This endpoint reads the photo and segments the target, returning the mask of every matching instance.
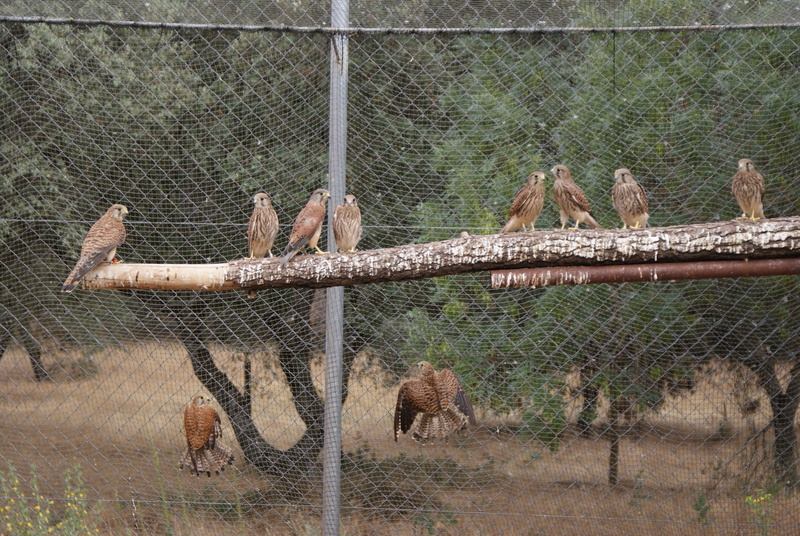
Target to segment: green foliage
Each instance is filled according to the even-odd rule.
[[[525,403],[527,407],[522,415],[522,430],[528,433],[550,450],[551,453],[556,453],[561,447],[560,434],[566,427],[567,423],[565,413],[566,405],[563,395],[557,391],[552,391],[553,386],[559,383],[558,378],[552,378],[542,374],[529,374],[531,380],[540,382],[535,389],[528,388],[530,394]]]
[[[770,529],[773,524],[770,520],[773,507],[773,494],[763,489],[759,489],[756,494],[745,498],[745,503],[749,510],[748,516],[753,524],[757,527],[759,536],[768,536]]]
[[[693,503],[692,507],[697,513],[699,522],[703,527],[708,526],[711,522],[709,515],[711,510],[711,505],[705,492],[704,491],[700,491],[697,496],[695,503]]]
[[[79,466],[74,471],[68,470],[65,476],[65,487],[63,504],[64,510],[56,514],[54,510],[56,501],[47,499],[41,493],[38,486],[38,479],[35,467],[31,467],[31,475],[26,484],[31,490],[26,494],[19,476],[12,464],[9,462],[7,471],[0,474],[0,486],[6,503],[1,505],[3,533],[9,536],[39,536],[49,534],[57,534],[63,536],[92,536],[98,532],[96,516],[87,505],[86,486],[82,479]]]

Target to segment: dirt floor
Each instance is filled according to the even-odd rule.
[[[758,534],[764,528],[772,535],[800,535],[799,497],[778,493],[759,502],[761,519],[747,501],[764,497],[770,436],[759,433],[768,421],[768,404],[724,369],[712,370],[692,394],[668,401],[658,414],[640,416],[627,428],[620,447],[620,485],[608,487],[609,441],[595,433],[581,437],[570,428],[563,436],[560,450],[552,454],[531,438],[512,432],[513,415],[504,418],[480,413],[478,426],[447,444],[420,446],[407,437],[395,444],[391,430],[397,386],[391,384],[377,369],[363,365],[354,375],[343,413],[343,469],[341,534],[577,535]],[[7,471],[9,461],[27,483],[35,472],[41,493],[51,498],[63,497],[65,474],[79,466],[101,534],[170,534],[319,535],[321,475],[316,475],[300,493],[261,475],[247,465],[223,417],[224,441],[235,449],[237,460],[233,467],[217,478],[194,478],[176,468],[185,440],[182,434],[182,407],[202,389],[194,376],[185,350],[175,342],[149,342],[85,355],[51,349],[44,358],[55,380],[35,384],[26,353],[14,347],[0,360],[0,432],[8,441],[0,471]],[[294,409],[285,382],[270,356],[253,355],[256,386],[253,414],[265,439],[278,448],[288,448],[302,434],[303,426]],[[219,347],[213,352],[219,366],[241,383],[243,355]],[[315,366],[318,388],[322,391],[322,366]]]

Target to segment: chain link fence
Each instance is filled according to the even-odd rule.
[[[316,534],[320,533],[326,291],[301,289],[205,293],[185,291],[59,291],[90,225],[114,202],[128,206],[127,241],[117,252],[128,263],[214,263],[246,257],[246,230],[255,192],[269,192],[281,225],[273,253],[283,250],[292,222],[314,189],[327,186],[330,46],[329,7],[320,3],[6,2],[0,10],[0,266],[0,428],[8,439],[0,469],[0,534]],[[345,288],[340,534],[794,534],[798,526],[796,416],[800,394],[800,281],[795,277],[491,290],[487,274]],[[766,180],[766,217],[800,215],[800,7],[790,1],[632,2],[412,2],[402,5],[352,3],[349,49],[347,192],[357,197],[365,221],[360,250],[499,231],[513,197],[531,171],[565,163],[586,193],[598,221],[606,228],[622,226],[609,200],[615,168],[628,167],[648,193],[652,226],[666,226],[732,219],[740,214],[729,188],[739,158],[751,158]],[[394,441],[393,416],[399,387],[419,360],[456,371],[475,409],[478,423],[446,443],[419,445],[408,435]],[[196,393],[210,393],[222,416],[223,442],[234,449],[235,465],[219,476],[195,478],[176,467],[185,445],[182,410]],[[549,185],[537,230],[560,225]]]

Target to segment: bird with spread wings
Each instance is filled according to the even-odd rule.
[[[202,473],[206,473],[210,478],[212,473],[218,474],[234,461],[234,456],[230,448],[222,444],[219,440],[222,436],[221,422],[218,412],[210,405],[208,397],[196,395],[184,411],[184,428],[187,440],[187,447],[180,460],[179,470],[188,465],[191,474],[198,476]]]
[[[113,204],[99,220],[92,225],[83,242],[80,256],[76,264],[64,282],[61,291],[70,292],[77,286],[85,275],[102,262],[120,262],[115,257],[117,249],[126,240],[126,232],[123,222],[123,217],[128,214],[128,210],[123,204]]]
[[[397,442],[401,433],[406,434],[414,424],[418,414],[422,414],[412,436],[417,441],[423,443],[440,438],[448,441],[451,432],[463,430],[469,425],[476,425],[476,419],[471,403],[456,374],[447,368],[437,372],[429,362],[423,361],[417,364],[418,379],[406,381],[399,389],[394,418],[394,437]]]

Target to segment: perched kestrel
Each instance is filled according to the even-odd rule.
[[[463,430],[468,424],[475,425],[476,421],[472,406],[457,376],[450,370],[446,369],[436,372],[429,362],[423,361],[417,364],[419,379],[406,381],[399,390],[394,418],[394,431],[395,441],[398,441],[401,431],[404,435],[410,430],[418,413],[423,414],[412,438],[423,443],[440,437],[447,441],[451,432]]]
[[[273,245],[279,229],[277,214],[272,206],[270,198],[266,193],[257,193],[253,199],[254,209],[250,219],[247,231],[249,259],[262,258],[267,256],[272,257],[271,249]],[[256,296],[256,291],[252,290],[247,293],[248,298],[252,298]]]
[[[234,456],[231,449],[218,441],[222,437],[220,416],[210,404],[208,398],[201,395],[196,395],[184,411],[184,425],[187,441],[187,447],[181,458],[179,469],[187,465],[190,469],[190,473],[198,476],[204,472],[210,477],[212,473],[218,474],[234,462]]]
[[[354,252],[362,234],[361,217],[361,213],[355,196],[351,195],[345,195],[341,204],[336,207],[333,218],[333,232],[336,243],[340,251],[347,252]]]
[[[508,221],[499,233],[505,233],[514,232],[520,229],[524,231],[529,224],[534,231],[534,223],[539,216],[543,207],[545,194],[544,182],[546,178],[545,174],[539,171],[535,171],[528,176],[526,184],[523,187],[515,196],[510,207]]]
[[[326,189],[317,189],[312,194],[308,202],[298,215],[295,221],[286,247],[281,260],[281,265],[285,264],[294,256],[307,245],[316,250],[320,254],[325,253],[316,246],[321,233],[326,207],[326,203],[330,195]]]
[[[619,215],[623,222],[623,228],[629,227],[635,229],[647,227],[649,217],[647,197],[643,187],[635,181],[629,170],[624,167],[615,171],[614,177],[615,183],[612,188],[612,202]]]
[[[740,219],[749,219],[753,221],[764,218],[762,199],[765,191],[764,179],[756,170],[752,161],[746,158],[738,161],[738,171],[734,176],[732,182],[732,192],[744,214]]]
[[[564,229],[571,218],[576,221],[575,226],[569,229],[578,229],[581,222],[585,223],[589,226],[595,228],[602,228],[596,221],[591,214],[591,209],[588,201],[584,193],[581,189],[573,180],[567,167],[562,165],[557,165],[551,171],[555,177],[553,188],[553,196],[555,201],[559,208],[560,213],[561,229]]]
[[[83,242],[80,258],[64,282],[61,291],[66,292],[71,292],[88,272],[102,262],[115,262],[116,249],[125,241],[126,231],[122,220],[129,210],[123,205],[114,204],[107,211],[89,230]]]

